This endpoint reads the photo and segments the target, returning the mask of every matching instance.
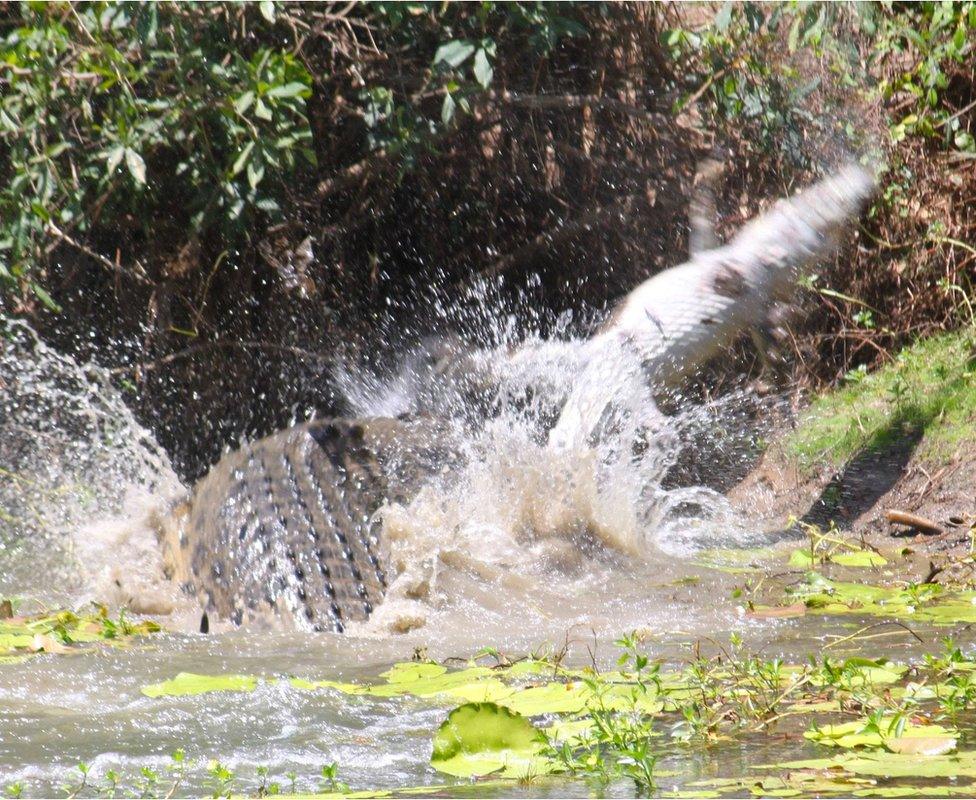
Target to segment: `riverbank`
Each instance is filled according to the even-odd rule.
[[[841,385],[816,397],[795,421],[795,427],[775,439],[752,472],[731,494],[733,501],[761,518],[768,527],[788,527],[792,518],[826,529],[832,525],[876,546],[907,545],[934,558],[955,558],[970,553],[972,525],[976,522],[976,339],[972,329],[923,339],[906,348],[873,373],[861,369],[848,374]]]

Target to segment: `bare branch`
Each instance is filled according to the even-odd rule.
[[[154,285],[138,262],[134,262],[134,269],[130,271],[84,244],[76,240],[68,234],[60,230],[54,223],[49,221],[47,227],[50,233],[58,239],[90,257],[109,270],[119,275],[144,285]]]

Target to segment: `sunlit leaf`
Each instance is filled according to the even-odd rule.
[[[303,83],[297,82],[291,82],[287,84],[273,87],[267,92],[267,96],[279,98],[301,97],[306,98],[311,95],[311,91],[309,87]]]
[[[62,308],[41,285],[35,282],[31,282],[31,288],[33,292],[44,305],[48,309],[56,313],[60,313]]]
[[[450,713],[435,736],[430,764],[438,771],[458,777],[482,776],[495,773],[515,777],[549,771],[548,761],[539,755],[546,746],[546,737],[524,717],[494,703],[470,703],[459,707]]]
[[[255,142],[252,140],[244,147],[233,164],[231,170],[231,176],[233,177],[239,174],[244,168],[255,146]]]
[[[484,48],[479,48],[475,55],[473,69],[474,76],[478,82],[482,87],[487,89],[491,84],[493,77],[493,69],[488,59],[486,52]]]
[[[874,748],[883,747],[893,752],[918,755],[940,755],[954,750],[958,736],[956,731],[937,725],[921,725],[907,724],[900,730],[895,730],[891,718],[885,718],[878,727],[870,726],[866,720],[820,726],[804,732],[804,737],[819,744],[848,749],[862,747]]]
[[[125,155],[125,149],[121,144],[115,147],[110,149],[106,155],[106,169],[109,174],[114,173],[114,172],[120,164]]]
[[[445,93],[444,99],[441,112],[441,120],[445,125],[449,124],[455,113],[456,105],[452,95],[449,93]]]
[[[433,62],[435,65],[443,63],[453,68],[460,66],[468,58],[475,52],[475,45],[467,40],[453,40],[440,46],[435,53]]]
[[[146,184],[146,165],[141,155],[131,148],[126,148],[124,152],[125,160],[128,170],[137,183],[142,184]]]
[[[207,675],[181,672],[176,677],[163,682],[142,687],[141,692],[148,697],[197,695],[212,692],[251,692],[257,687],[257,678],[253,676],[239,675]]]
[[[833,554],[830,558],[831,562],[844,566],[853,567],[873,567],[882,566],[888,563],[887,559],[874,551],[866,550],[851,551]]]
[[[243,115],[251,106],[255,99],[255,94],[253,90],[248,90],[238,97],[233,106],[236,113]]]

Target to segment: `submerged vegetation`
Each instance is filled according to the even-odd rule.
[[[472,664],[459,670],[428,663],[398,663],[375,685],[320,683],[313,691],[371,694],[392,703],[414,696],[438,707],[462,699],[432,735],[430,765],[438,774],[463,779],[492,777],[491,790],[548,780],[584,780],[600,795],[612,787],[665,797],[734,795],[744,791],[794,795],[929,796],[932,786],[917,783],[919,777],[974,779],[951,787],[962,795],[976,787],[976,750],[971,750],[965,723],[976,706],[976,662],[947,639],[941,651],[912,663],[900,664],[881,658],[820,656],[798,665],[747,653],[735,638],[727,647],[710,644],[712,652],[699,651],[679,669],[648,660],[636,635],[621,639],[622,656],[617,671],[565,667],[557,661],[529,659],[487,667]],[[695,780],[682,774],[681,759],[701,748],[718,748],[758,736],[783,736],[804,759],[788,758],[779,763],[750,763],[743,775]],[[242,793],[255,796],[297,791],[298,777],[259,767],[254,775],[238,775],[215,761],[208,763],[203,780],[214,797]],[[340,767],[333,762],[321,769],[319,793],[372,797],[451,792],[452,784],[390,790],[350,789],[339,780]],[[142,796],[161,796],[184,780],[188,764],[181,750],[166,771],[144,770],[137,782]],[[97,779],[81,764],[77,795],[104,796],[122,788],[121,776],[113,771]],[[197,687],[206,692],[253,691],[253,686],[215,676],[192,676]],[[294,690],[309,691],[309,682],[292,681]],[[308,792],[308,775],[302,777],[303,793]]]
[[[161,628],[154,622],[146,620],[133,622],[127,619],[124,610],[113,620],[104,606],[97,606],[93,612],[75,612],[68,610],[39,613],[23,616],[15,613],[14,603],[4,599],[0,604],[0,663],[12,663],[37,654],[77,654],[85,651],[89,645],[98,644],[124,646],[136,638],[159,632]]]
[[[748,647],[740,636],[688,643],[684,659],[654,659],[648,653],[654,635],[646,631],[624,636],[616,643],[619,655],[613,667],[567,665],[564,652],[518,658],[487,649],[465,663],[438,664],[424,659],[394,664],[373,682],[346,682],[306,675],[181,674],[141,689],[143,703],[163,705],[182,697],[209,708],[215,694],[242,697],[233,707],[246,707],[248,695],[271,689],[284,701],[292,692],[321,703],[374,703],[393,716],[406,706],[443,709],[440,725],[420,733],[429,738],[430,781],[415,787],[346,786],[341,765],[331,761],[300,774],[270,766],[240,769],[209,759],[188,744],[168,761],[128,772],[82,764],[64,782],[69,796],[170,796],[184,789],[220,796],[298,794],[369,797],[453,794],[475,781],[492,795],[519,787],[581,780],[593,791],[669,797],[738,795],[896,797],[971,794],[976,788],[976,744],[970,736],[976,709],[976,656],[953,639],[976,620],[976,592],[968,585],[907,582],[903,551],[886,552],[883,558],[836,533],[811,532],[810,548],[752,554],[762,565],[726,602],[740,605],[745,618],[787,626],[798,615],[825,621],[838,614],[854,623],[822,638],[824,648],[794,662]],[[873,653],[883,638],[894,635],[916,643],[915,654],[900,658]],[[696,752],[716,757],[741,747],[733,770],[694,768]],[[7,786],[7,795],[20,796],[24,785]]]

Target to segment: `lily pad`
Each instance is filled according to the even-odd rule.
[[[458,777],[473,777],[497,773],[508,778],[551,772],[550,762],[540,755],[546,744],[546,737],[528,719],[506,708],[493,703],[471,703],[460,706],[450,713],[435,736],[431,764],[438,771]]]
[[[884,747],[892,752],[916,755],[941,755],[955,749],[959,732],[936,725],[920,725],[908,724],[896,733],[893,719],[884,721],[878,726],[872,726],[865,720],[819,726],[805,732],[803,736],[819,744],[849,749],[861,747],[874,748]],[[891,729],[890,734],[886,730],[886,722]]]
[[[888,560],[878,553],[868,550],[853,550],[848,552],[838,553],[831,556],[829,560],[833,563],[844,566],[859,568],[865,568],[883,566],[887,564]]]
[[[809,569],[814,568],[823,561],[854,568],[867,568],[887,565],[888,560],[877,552],[858,548],[852,548],[844,551],[817,556],[808,549],[796,549],[791,552],[788,562],[790,566]]]
[[[791,761],[757,767],[761,769],[792,770],[797,769],[840,770],[863,776],[922,779],[931,778],[976,777],[976,751],[964,751],[952,754],[931,756],[894,753],[883,750],[865,751],[853,751],[827,759],[815,759]],[[922,795],[926,796],[928,792],[923,790]]]
[[[257,687],[257,678],[253,676],[241,675],[207,675],[181,672],[173,678],[163,682],[142,687],[141,692],[148,697],[173,696],[185,696],[202,694],[210,692],[251,692]]]

